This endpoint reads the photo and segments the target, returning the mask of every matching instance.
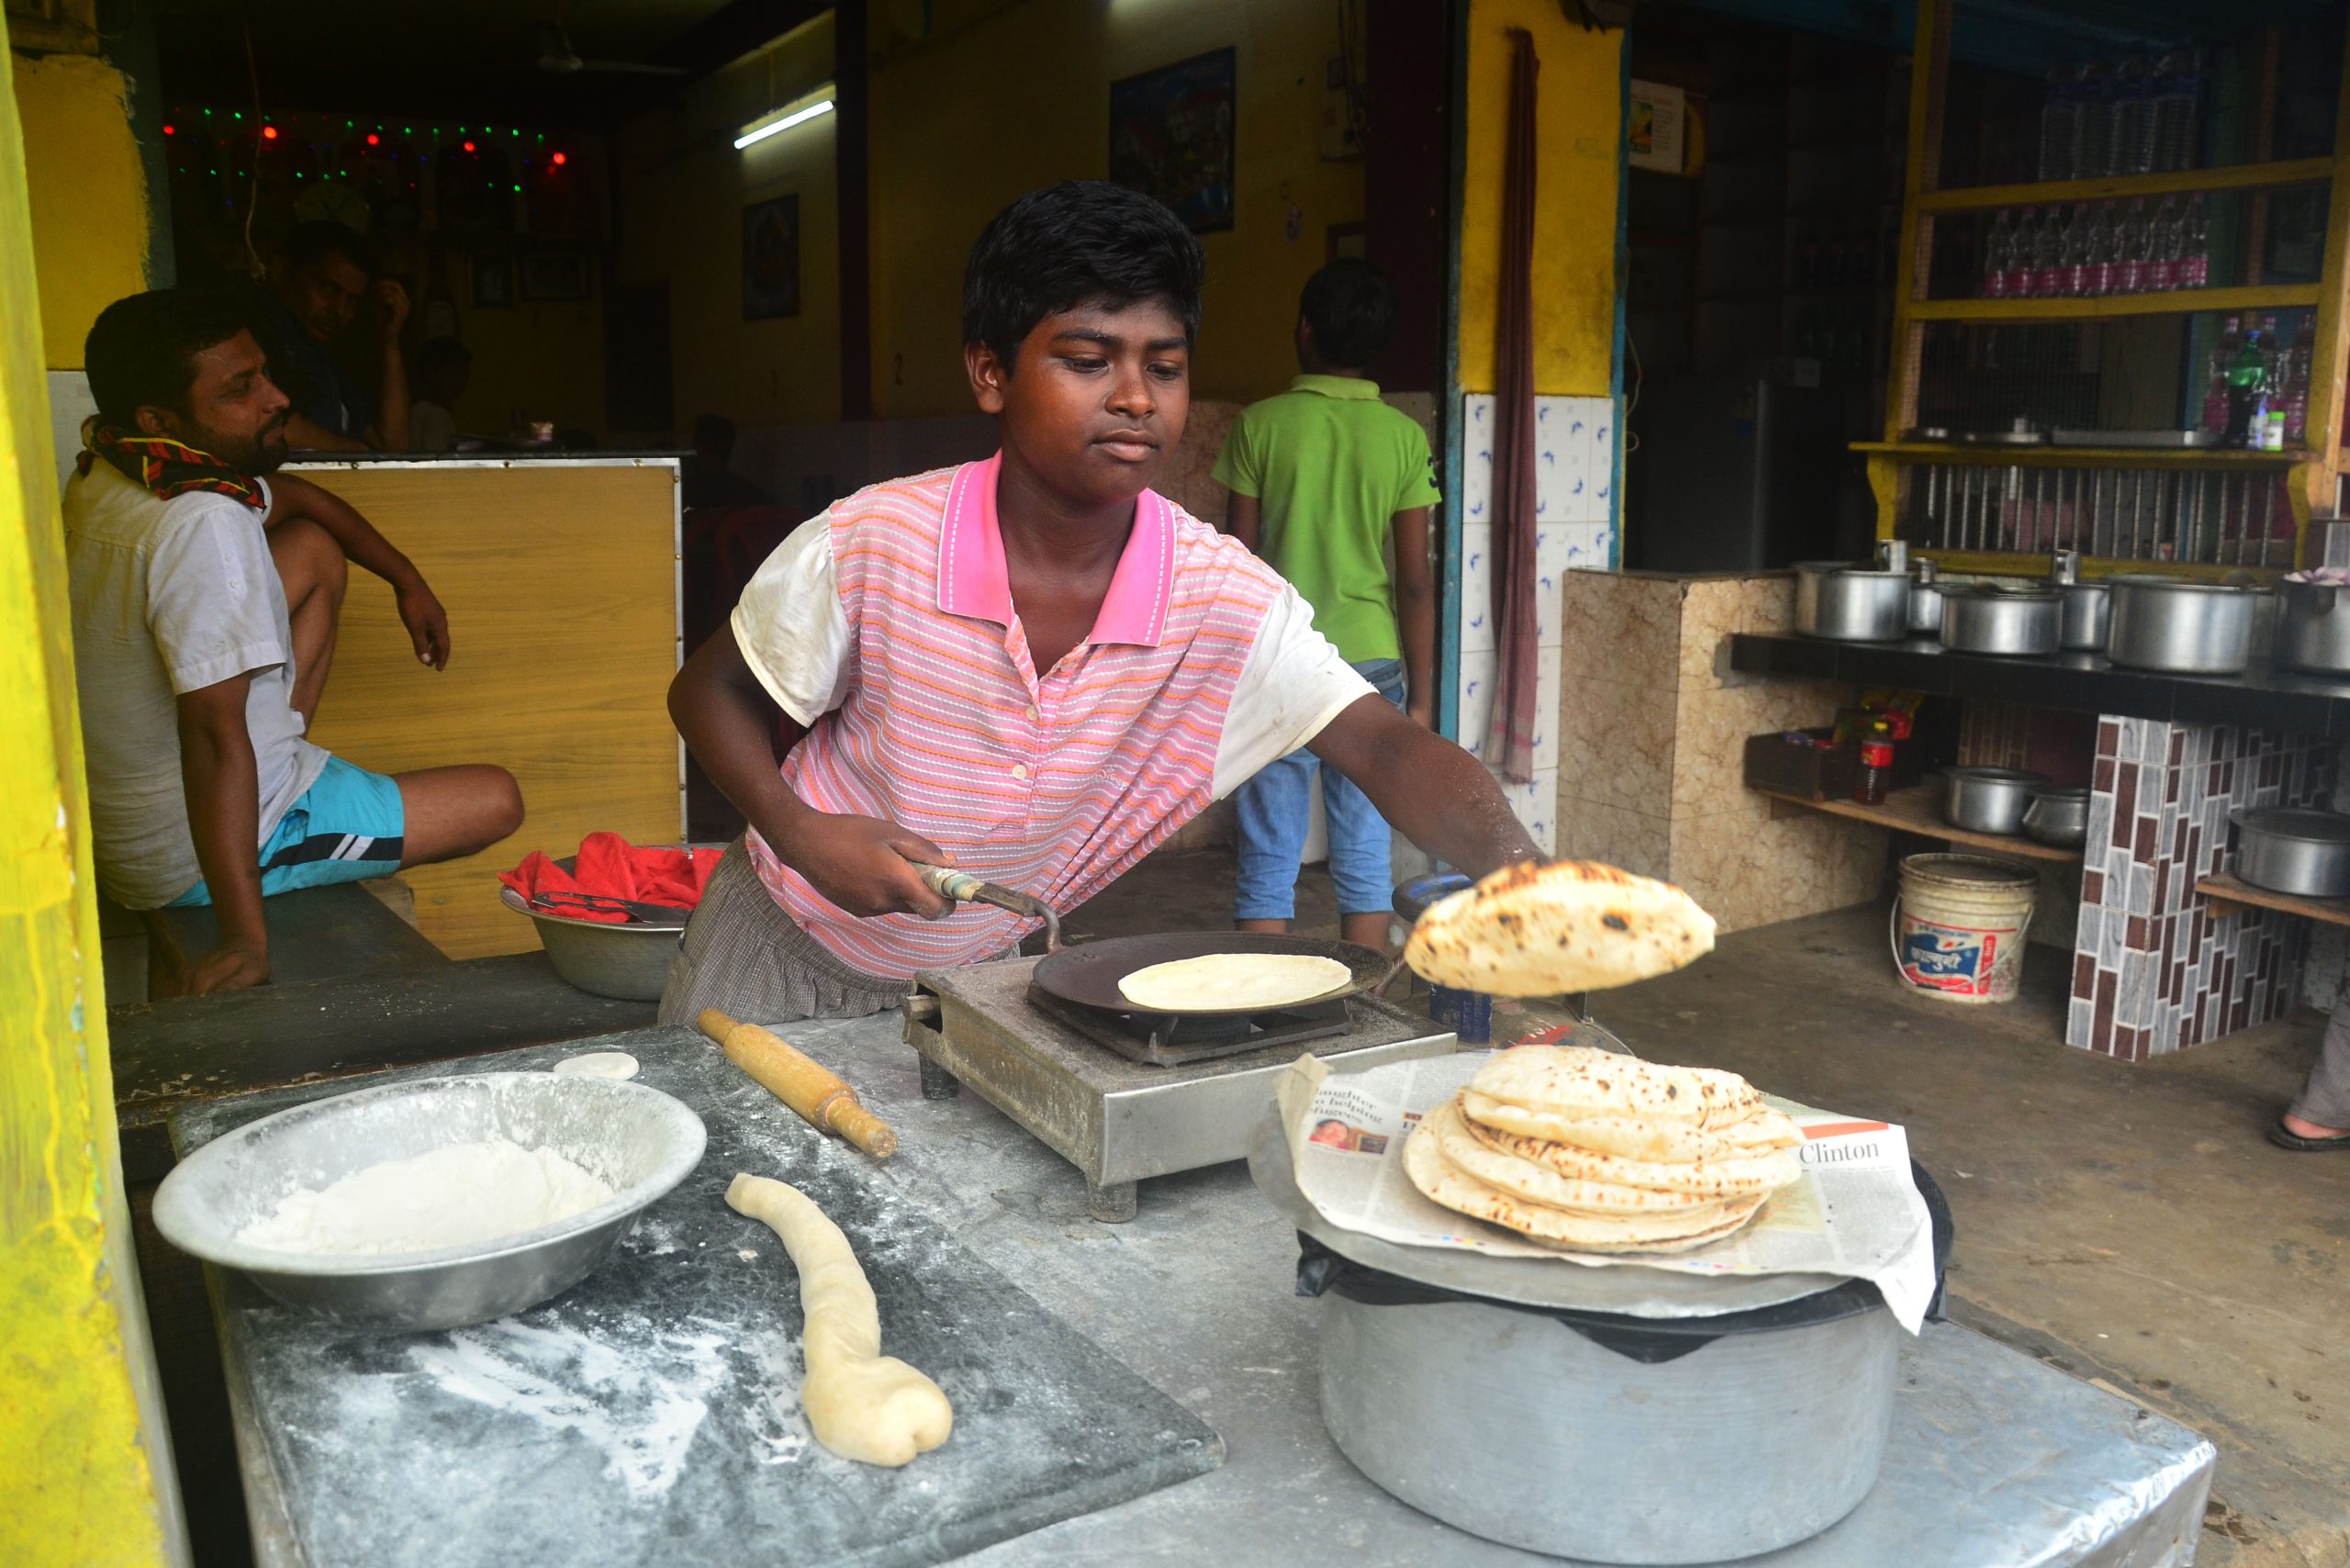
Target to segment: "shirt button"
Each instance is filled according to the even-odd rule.
[[[1041,722],[1042,715],[1040,708],[1032,705],[1028,711],[1028,715],[1033,722]]]
[[[1015,764],[1010,770],[1011,777],[1018,780],[1026,780],[1029,771],[1025,766]]]

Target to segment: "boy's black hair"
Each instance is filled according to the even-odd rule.
[[[101,312],[85,338],[84,364],[91,395],[104,421],[128,431],[135,430],[137,411],[141,406],[155,406],[185,414],[197,354],[250,329],[243,304],[231,295],[168,288],[138,294],[115,301]]]
[[[443,367],[469,366],[473,358],[470,350],[457,338],[444,335],[427,339],[420,345],[416,358],[415,370],[420,376],[434,372]]]
[[[1170,209],[1148,196],[1102,181],[1072,181],[1032,191],[1014,200],[990,221],[973,246],[965,273],[962,332],[965,344],[984,343],[1011,369],[1020,344],[1043,318],[1096,301],[1116,308],[1148,300],[1162,300],[1181,321],[1187,342],[1196,336],[1205,256],[1196,237]]]
[[[298,224],[286,234],[283,248],[287,271],[296,273],[333,254],[344,258],[373,279],[378,272],[375,252],[358,234],[341,222],[330,219],[318,219]]]
[[[1359,370],[1371,364],[1386,347],[1392,330],[1394,310],[1394,291],[1385,274],[1373,263],[1359,258],[1343,258],[1326,264],[1309,278],[1301,294],[1299,313],[1312,329],[1315,351],[1322,362],[1333,367]]]

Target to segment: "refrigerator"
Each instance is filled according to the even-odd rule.
[[[1843,390],[1820,384],[1816,371],[1799,362],[1794,369],[1765,372],[1688,374],[1649,382],[1627,422],[1637,446],[1627,465],[1627,565],[1641,569],[1685,573],[1759,570],[1838,555],[1848,455]]]

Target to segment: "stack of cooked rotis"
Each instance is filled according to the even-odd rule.
[[[1678,1252],[1727,1237],[1751,1220],[1771,1193],[1799,1180],[1800,1131],[1791,1118],[1768,1107],[1744,1078],[1723,1070],[1661,1066],[1587,1047],[1528,1047],[1499,1052],[1456,1099],[1431,1112],[1405,1143],[1404,1166],[1416,1188],[1436,1203],[1562,1249],[1601,1252]]]

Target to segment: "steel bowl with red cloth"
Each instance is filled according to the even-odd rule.
[[[534,850],[514,870],[499,874],[507,906],[532,918],[553,967],[565,981],[594,994],[627,1000],[657,1001],[684,925],[723,854],[720,845],[632,845],[619,834],[588,834],[575,856],[555,858]]]

